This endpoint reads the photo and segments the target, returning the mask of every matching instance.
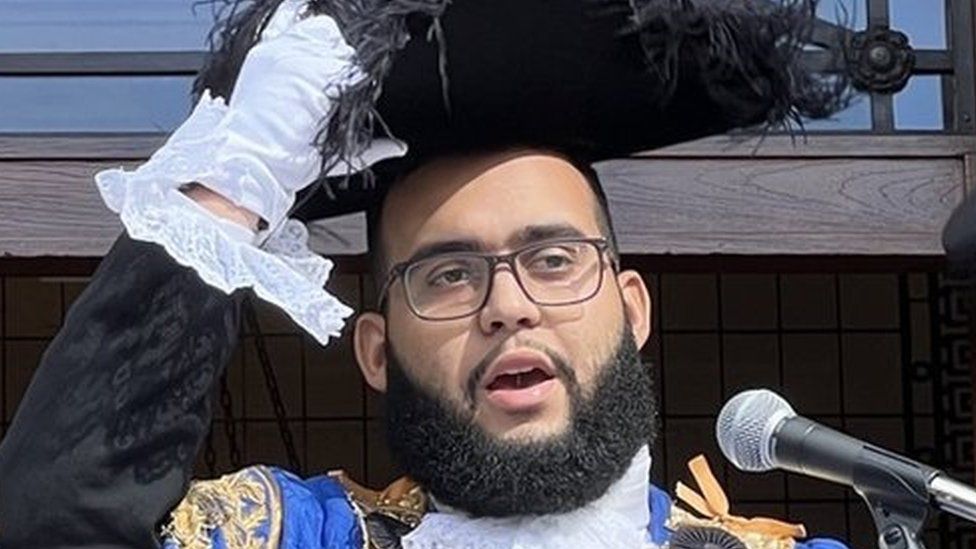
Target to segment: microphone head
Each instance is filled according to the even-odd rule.
[[[773,433],[783,420],[797,415],[787,401],[772,391],[761,389],[741,392],[726,402],[721,411],[716,422],[716,437],[721,451],[734,466],[743,471],[756,472],[768,471],[776,467],[772,454]]]

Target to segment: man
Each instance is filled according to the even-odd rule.
[[[506,117],[513,104],[542,109],[552,94],[517,70],[501,81],[515,84],[497,105],[490,93],[475,116],[466,104],[484,82],[450,78],[453,114],[443,127],[399,103],[414,62],[424,65],[431,45],[412,40],[388,76],[379,109],[412,149],[408,158],[378,178],[382,189],[371,194],[371,248],[379,296],[377,311],[361,313],[355,322],[354,353],[367,383],[388,396],[388,439],[395,459],[411,477],[375,494],[340,476],[299,479],[281,469],[259,466],[187,488],[188,472],[208,427],[211,385],[225,364],[236,336],[238,288],[247,287],[281,307],[324,343],[349,311],[321,290],[328,266],[304,251],[304,233],[285,219],[298,192],[322,166],[332,175],[403,154],[402,147],[375,139],[360,143],[356,115],[376,99],[359,70],[373,75],[368,34],[336,5],[322,8],[342,23],[343,34],[327,15],[309,15],[304,1],[261,2],[237,20],[225,42],[233,52],[241,35],[260,36],[244,62],[227,106],[204,93],[192,116],[148,163],[134,172],[108,172],[97,177],[107,204],[120,214],[128,232],[111,250],[45,356],[0,451],[0,542],[5,547],[151,547],[161,538],[168,547],[649,547],[668,543],[669,498],[647,484],[656,410],[648,371],[637,355],[651,331],[650,296],[638,273],[621,269],[607,206],[595,174],[574,146],[579,136],[603,153],[709,133],[738,123],[764,120],[783,98],[763,87],[755,106],[734,95],[740,111],[667,131],[679,137],[608,135],[635,123],[630,110],[611,108],[619,96],[589,88],[555,96],[593,106],[600,115],[558,139],[567,122],[563,104],[538,124],[523,121],[532,111]],[[445,14],[442,38],[452,59],[483,55],[463,42],[472,26],[511,18],[481,3],[467,3]],[[565,39],[550,58],[565,63],[567,51],[603,51],[557,25],[544,25],[545,17],[581,18],[577,4],[533,3],[521,44],[545,27]],[[633,94],[635,105],[672,122],[683,117],[660,106],[667,93]],[[683,12],[698,36],[708,10]],[[521,45],[499,55],[511,68],[513,59],[531,55]],[[329,121],[323,146],[313,148],[321,119]],[[728,543],[743,543],[718,529],[704,532]],[[723,13],[714,24],[725,31],[734,15]],[[792,543],[790,539],[758,533],[763,542]],[[725,92],[755,93],[736,80]],[[728,105],[715,100],[702,110],[715,114]],[[201,81],[229,72],[220,65]],[[764,83],[787,79],[774,70]],[[347,121],[346,131],[336,132],[336,119]],[[629,59],[607,58],[632,70]],[[446,5],[430,2],[426,16]],[[618,52],[612,39],[604,52]]]
[[[647,370],[636,353],[650,333],[650,296],[637,272],[620,270],[605,206],[594,192],[596,185],[564,158],[544,151],[516,150],[430,162],[395,186],[384,203],[376,249],[382,258],[379,273],[388,272],[381,295],[384,311],[360,314],[355,327],[356,358],[369,385],[388,395],[391,450],[399,463],[443,502],[477,515],[498,516],[559,513],[577,509],[604,494],[635,459],[644,470],[639,485],[645,487],[654,416],[653,395]],[[646,529],[646,520],[633,525],[636,533]],[[646,501],[646,492],[638,490],[637,501]]]

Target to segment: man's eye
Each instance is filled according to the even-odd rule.
[[[466,282],[471,279],[471,274],[467,269],[459,268],[452,268],[438,271],[428,278],[428,286],[441,287],[454,285]]]
[[[551,271],[557,271],[569,268],[574,262],[573,256],[563,251],[556,252],[554,251],[548,251],[536,255],[532,260],[529,266],[531,270],[540,272]]]

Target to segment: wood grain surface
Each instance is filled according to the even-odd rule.
[[[97,192],[93,179],[94,174],[101,169],[137,166],[139,161],[109,161],[93,162],[73,161],[0,162],[0,256],[30,257],[47,256],[72,256],[87,257],[104,255],[122,229],[116,215],[106,208]],[[310,227],[312,250],[328,255],[345,255],[363,253],[366,248],[364,217],[360,215],[351,215],[318,222]]]
[[[941,255],[940,232],[944,221],[963,194],[963,159],[646,159],[615,160],[598,166],[608,193],[622,251],[629,254],[802,254]],[[91,178],[96,171],[109,167],[134,166],[138,161],[0,161],[0,255],[24,257],[48,256],[102,256],[121,229],[116,217],[102,205]],[[311,229],[313,249],[333,256],[361,253],[367,249],[362,215],[353,215],[317,223]]]
[[[600,166],[622,249],[625,253],[715,254],[941,254],[940,233],[944,222],[963,195],[963,171],[961,159],[929,160],[819,159],[763,160],[696,160],[618,160]]]
[[[688,157],[709,158],[722,157],[745,158],[812,158],[956,158],[976,152],[976,135],[917,133],[905,133],[894,135],[886,135],[855,133],[832,134],[812,133],[805,135],[759,135],[747,133],[733,135],[715,136],[638,154],[644,157]]]
[[[155,133],[139,133],[141,134],[97,135],[70,135],[56,134],[34,135],[0,135],[0,161],[9,160],[55,160],[78,159],[86,160],[101,159],[146,159],[165,142],[166,135]]]
[[[837,134],[812,133],[794,136],[773,134],[764,136],[742,133],[738,135],[715,136],[657,150],[638,153],[636,157],[696,157],[705,158],[724,157],[747,158],[764,157],[783,158],[806,157],[882,158],[947,158],[976,153],[976,135],[933,134],[929,133],[888,135],[876,135],[851,133]],[[91,135],[83,134],[26,134],[0,135],[0,160],[125,159],[147,158],[165,141],[166,135],[157,133]]]

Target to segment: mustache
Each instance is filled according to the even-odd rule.
[[[543,344],[529,340],[521,343],[522,346],[538,351],[546,355],[554,367],[556,378],[563,382],[571,394],[579,393],[579,385],[575,371],[564,357]],[[466,402],[469,408],[474,408],[477,390],[492,363],[505,351],[510,349],[505,348],[504,344],[499,344],[488,352],[478,363],[468,376],[465,391]]]

